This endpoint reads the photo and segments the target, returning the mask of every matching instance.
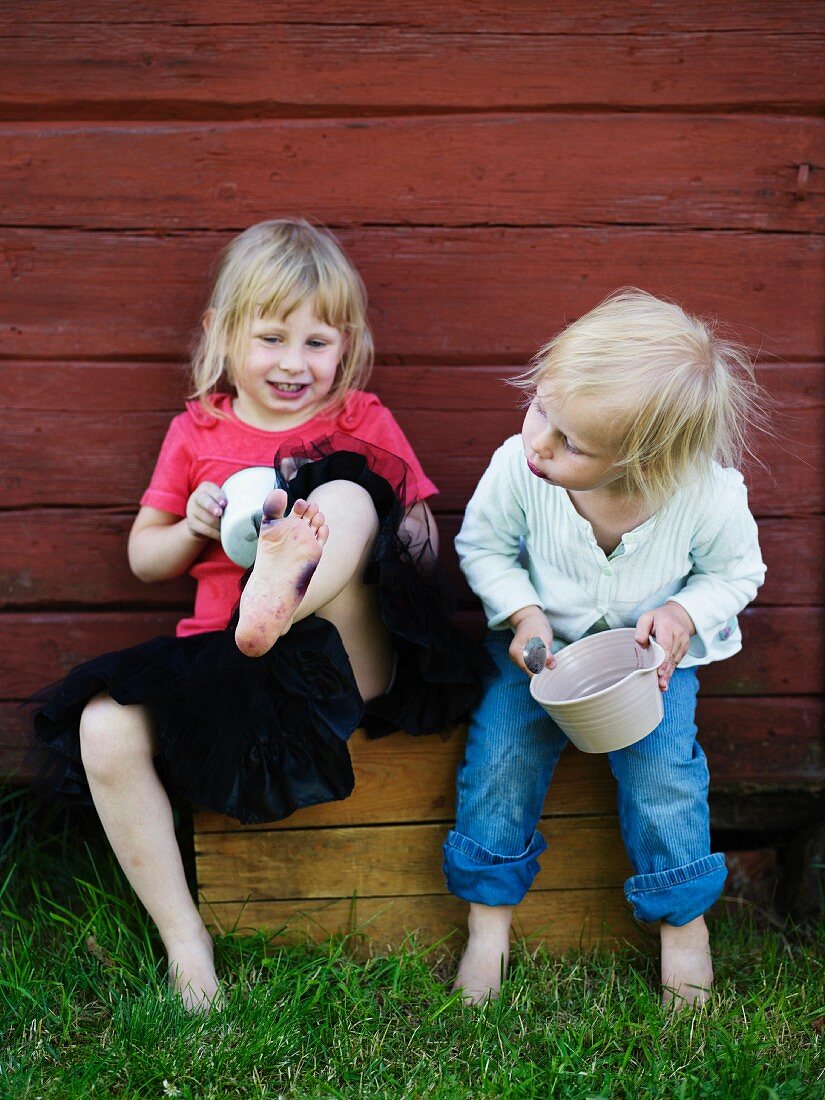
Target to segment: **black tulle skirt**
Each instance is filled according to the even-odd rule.
[[[347,741],[358,726],[377,737],[402,728],[412,735],[441,733],[466,715],[479,696],[483,658],[478,647],[454,628],[454,596],[427,538],[412,547],[403,530],[406,465],[395,459],[351,438],[333,436],[306,449],[275,455],[275,470],[292,503],[325,482],[342,479],[356,482],[369,491],[379,517],[379,532],[363,582],[377,586],[381,618],[392,637],[397,660],[395,679],[387,693],[364,705],[338,631],[327,621],[312,615],[294,625],[263,658],[242,655],[234,643],[237,608],[226,629],[182,638],[162,637],[90,660],[35,697],[34,730],[38,744],[48,746],[48,788],[70,795],[89,796],[79,748],[79,720],[87,701],[104,691],[122,705],[143,704],[153,716],[158,747],[157,770],[167,788],[198,805],[252,824],[284,818],[300,807],[347,797],[355,785]]]

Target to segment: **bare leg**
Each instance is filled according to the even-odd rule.
[[[372,500],[365,488],[348,481],[333,481],[320,486],[310,494],[309,502],[297,502],[290,516],[272,525],[290,523],[296,510],[301,509],[301,516],[295,521],[300,537],[286,545],[262,531],[254,569],[242,596],[236,640],[244,653],[261,656],[294,623],[314,613],[336,625],[352,664],[360,694],[367,700],[383,692],[391,675],[393,655],[389,635],[380,621],[376,588],[364,585],[362,579],[378,529],[378,520]],[[302,575],[309,580],[301,594],[283,562],[301,561]],[[305,555],[314,542],[319,549],[308,567]],[[295,545],[301,547],[297,554],[292,553]]]
[[[268,494],[263,505],[263,518],[253,569],[241,597],[239,620],[235,636],[238,647],[245,655],[256,657],[264,655],[288,627],[321,558],[328,532],[317,506],[302,500],[296,501],[289,515],[285,515],[287,496],[283,490],[275,489]]]
[[[502,906],[493,907],[470,902],[468,924],[469,936],[453,986],[453,991],[463,990],[465,1004],[480,1004],[497,998],[508,966],[510,933],[513,911],[512,907]]]
[[[81,755],[96,809],[121,868],[157,927],[168,956],[170,985],[179,992],[188,1010],[207,1010],[219,990],[214,968],[212,942],[190,894],[175,833],[170,803],[153,764],[155,745],[150,717],[143,706],[121,706],[106,695],[99,695],[86,706],[80,722]]]
[[[366,701],[386,690],[393,668],[393,651],[389,633],[380,621],[378,595],[375,586],[364,584],[362,579],[378,532],[378,518],[370,495],[360,486],[348,481],[336,481],[319,486],[310,496],[310,502],[321,509],[329,529],[323,555],[309,584],[305,597],[296,611],[294,622],[316,613],[336,626],[351,662],[359,692]]]
[[[676,1008],[703,1004],[709,999],[713,978],[713,972],[708,932],[703,915],[683,926],[674,926],[662,921],[660,926],[661,952],[662,1003]]]

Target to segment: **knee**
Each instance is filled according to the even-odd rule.
[[[354,524],[368,527],[378,532],[378,518],[373,500],[370,494],[362,485],[346,480],[339,480],[324,483],[316,488],[309,496],[309,500],[318,505],[327,520],[334,522],[337,517],[345,519],[349,528]]]
[[[138,763],[142,759],[151,760],[154,748],[152,736],[147,723],[141,714],[142,708],[135,706],[123,706],[117,703],[108,695],[98,695],[87,704],[81,716],[79,730],[81,757],[86,772],[101,780],[115,777],[123,770]]]

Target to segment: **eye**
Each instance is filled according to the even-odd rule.
[[[538,397],[536,397],[533,402],[533,406],[538,416],[542,419],[546,419],[546,414],[544,410]]]
[[[562,435],[563,445],[566,450],[570,453],[574,455],[580,455],[584,453],[574,446],[566,436]]]
[[[276,344],[280,342],[282,338],[278,335],[272,334],[264,334],[259,337],[260,340],[266,344]]]
[[[322,339],[318,338],[314,338],[307,341],[309,347],[315,350],[320,350],[328,346],[328,342]]]

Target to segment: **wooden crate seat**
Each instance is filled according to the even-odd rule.
[[[465,729],[459,726],[446,741],[436,737],[412,738],[402,733],[371,741],[359,730],[350,743],[357,785],[350,799],[305,809],[278,823],[248,827],[206,811],[195,815],[195,845],[201,910],[207,923],[216,931],[271,929],[290,939],[321,939],[332,933],[356,933],[378,948],[399,945],[410,932],[428,944],[447,937],[460,944],[454,930],[466,927],[466,904],[447,893],[441,868],[441,846],[454,814],[454,776],[463,751]],[[516,933],[556,950],[582,946],[610,947],[640,934],[623,896],[622,884],[630,869],[619,834],[613,780],[605,757],[586,756],[571,748],[564,753],[545,806],[541,829],[549,844],[537,882],[517,912]]]

